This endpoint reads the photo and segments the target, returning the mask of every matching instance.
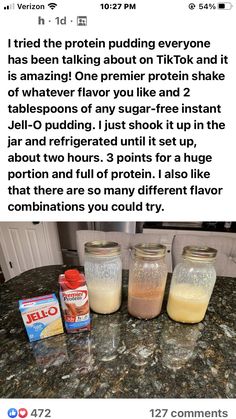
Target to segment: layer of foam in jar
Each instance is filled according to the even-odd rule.
[[[196,323],[202,321],[205,315],[208,305],[209,299],[209,295],[204,287],[184,283],[180,284],[172,285],[170,292],[168,300],[167,309],[168,314],[173,320],[185,323]]]
[[[121,285],[113,287],[108,285],[98,284],[95,281],[88,284],[89,298],[89,303],[92,310],[98,313],[105,314],[113,313],[118,310],[121,304]]]

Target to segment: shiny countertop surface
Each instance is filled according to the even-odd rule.
[[[5,398],[132,398],[232,398],[236,396],[236,365],[235,358],[236,346],[235,315],[236,278],[218,278],[214,290],[207,313],[203,322],[195,325],[185,325],[176,323],[169,319],[165,309],[167,303],[165,298],[161,315],[155,319],[146,321],[133,318],[127,313],[127,272],[123,272],[123,301],[121,309],[112,315],[92,314],[92,331],[70,335],[64,334],[29,344],[18,306],[18,300],[51,293],[58,293],[57,276],[65,271],[65,266],[51,266],[30,270],[0,286],[1,301],[0,308],[0,397]]]

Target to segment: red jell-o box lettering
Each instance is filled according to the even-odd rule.
[[[47,310],[49,311],[43,310],[32,313],[27,314],[27,316],[26,316],[28,320],[27,319],[26,323],[29,324],[33,322],[38,320],[43,319],[49,316],[55,316],[58,312],[58,311],[57,307],[51,307]]]

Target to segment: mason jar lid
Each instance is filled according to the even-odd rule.
[[[182,256],[186,259],[196,260],[204,262],[209,262],[214,261],[216,257],[217,251],[216,249],[205,246],[185,246],[183,250]]]
[[[153,259],[158,259],[164,257],[166,253],[166,246],[160,244],[152,243],[140,243],[134,246],[134,256],[138,258]]]
[[[104,257],[107,256],[111,256],[120,255],[121,251],[121,248],[119,244],[115,242],[109,241],[93,241],[85,243],[85,253],[88,254]]]

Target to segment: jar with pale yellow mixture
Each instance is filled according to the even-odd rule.
[[[196,323],[201,322],[204,318],[214,286],[216,279],[216,272],[213,263],[216,257],[217,251],[216,249],[207,247],[188,246],[183,249],[183,261],[176,266],[173,273],[169,294],[167,306],[167,311],[170,318],[178,322],[187,323]]]

